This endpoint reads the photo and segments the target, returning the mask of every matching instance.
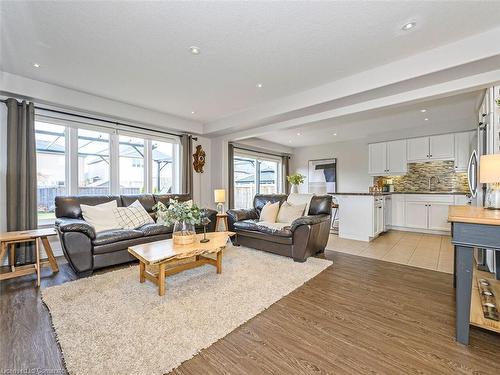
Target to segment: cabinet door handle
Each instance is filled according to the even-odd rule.
[[[429,156],[432,157],[432,154]]]

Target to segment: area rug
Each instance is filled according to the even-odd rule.
[[[42,290],[42,298],[50,312],[54,329],[63,354],[67,370],[71,374],[165,374],[226,335],[331,265],[330,261],[311,257],[304,263],[295,263],[292,259],[243,247],[228,246],[224,253],[222,274],[217,275],[214,267],[209,265],[187,271],[168,277],[165,297],[160,297],[156,286],[147,281],[140,285],[138,265],[47,288]]]

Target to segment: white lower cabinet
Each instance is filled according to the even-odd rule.
[[[409,201],[411,202],[406,202],[406,219],[405,226],[409,228],[422,229],[427,229],[428,221],[427,202],[415,202]]]
[[[451,230],[451,226],[448,222],[448,217],[449,203],[432,202],[428,204],[427,208],[428,210],[428,229],[433,230],[443,231],[447,231]]]
[[[391,220],[389,225],[393,226],[404,227],[406,223],[405,222],[405,199],[404,195],[400,194],[394,194],[391,198]]]

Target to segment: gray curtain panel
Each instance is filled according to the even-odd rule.
[[[37,228],[37,185],[36,152],[34,122],[35,116],[33,103],[24,102],[20,103],[16,99],[9,98],[6,103],[8,109],[7,126],[7,197],[7,231],[15,231],[33,229]],[[16,251],[16,264],[34,263],[35,259],[34,245],[19,245]]]
[[[187,134],[181,135],[182,155],[182,185],[182,193],[189,194],[192,198],[193,190],[193,169],[192,165],[193,157],[192,136]]]
[[[230,143],[228,145],[228,189],[229,193],[228,200],[228,205],[230,209],[234,208],[234,145]]]
[[[282,158],[282,182],[284,187],[283,192],[288,195],[290,192],[290,188],[289,184],[287,180],[287,177],[290,173],[289,168],[289,164],[290,156],[286,155],[283,155]]]

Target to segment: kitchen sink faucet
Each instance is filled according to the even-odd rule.
[[[431,176],[430,178],[429,176],[428,183],[428,190],[431,191],[433,190],[431,186],[432,186],[432,181],[434,177],[436,180],[436,184],[439,184],[440,182],[440,180],[438,176]]]

